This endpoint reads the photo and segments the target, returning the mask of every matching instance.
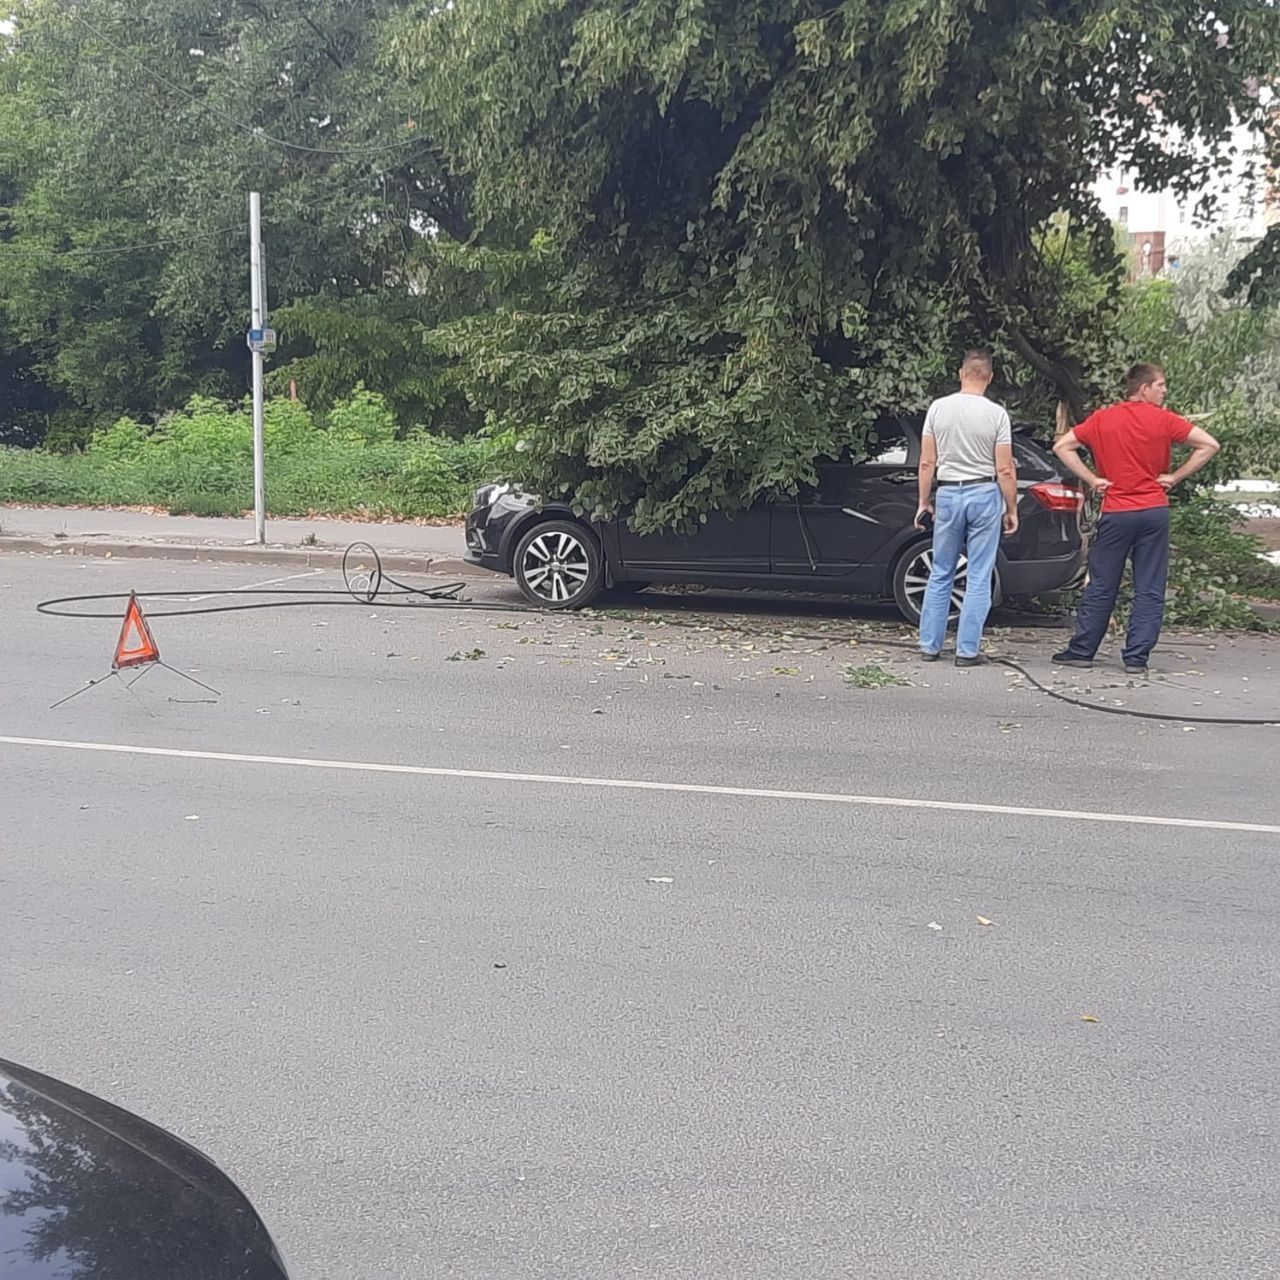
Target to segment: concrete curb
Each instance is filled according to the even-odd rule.
[[[244,545],[238,546],[177,543],[133,542],[76,538],[48,539],[17,536],[0,536],[0,554],[11,553],[190,562],[256,564],[290,567],[341,569],[344,550],[325,548]],[[460,578],[488,579],[491,574],[462,560],[432,557],[420,554],[379,550],[383,570]]]

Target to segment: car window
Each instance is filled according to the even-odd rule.
[[[1046,479],[1059,474],[1053,455],[1025,435],[1015,432],[1012,443],[1015,459],[1019,474],[1025,478]]]
[[[864,463],[891,466],[903,466],[909,462],[910,444],[907,434],[901,423],[894,421],[883,421],[876,424],[868,441],[861,461]]]

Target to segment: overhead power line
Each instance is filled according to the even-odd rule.
[[[135,244],[65,249],[33,248],[0,242],[0,262],[7,258],[21,258],[55,260],[118,256],[204,242],[243,232],[243,218],[215,230],[173,237]],[[297,211],[308,211],[326,204],[332,200],[335,194],[349,192],[356,183],[348,183],[321,197],[294,207]],[[372,183],[388,176],[391,171],[387,170],[362,176],[359,181]],[[269,221],[279,221],[280,217],[267,213],[263,216]]]
[[[208,241],[229,233],[233,228],[227,226],[216,231],[159,240],[137,244],[74,249],[36,249],[0,242],[0,258],[33,258],[46,259],[87,258],[117,256]]]
[[[152,80],[185,98],[207,113],[220,119],[259,141],[296,153],[337,158],[380,154],[407,148],[422,143],[421,138],[410,138],[375,145],[332,148],[293,142],[270,134],[259,127],[242,120],[203,99],[175,81],[152,68],[131,50],[114,39],[73,9],[67,7],[62,11],[75,22],[118,53],[132,62]]]

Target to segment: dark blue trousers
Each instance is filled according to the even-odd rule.
[[[1093,659],[1105,636],[1115,605],[1126,562],[1132,557],[1133,567],[1134,599],[1123,660],[1126,665],[1145,666],[1159,637],[1163,620],[1169,560],[1169,510],[1165,507],[1109,513],[1101,517],[1089,555],[1089,581],[1078,608],[1076,633],[1067,648],[1073,657]]]

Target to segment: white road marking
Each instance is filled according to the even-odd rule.
[[[1198,829],[1280,835],[1280,825],[1178,817],[1069,810],[902,797],[860,795],[609,778],[580,777],[315,758],[273,756],[106,743],[0,736],[0,744],[24,748],[63,750],[293,768],[503,782],[507,783],[688,794],[739,799],[760,799],[1039,818],[1058,820]]]
[[[278,585],[300,579],[322,575],[327,571],[323,568],[318,568],[304,572],[255,583],[210,594],[176,597],[153,597],[158,602],[183,603],[196,603],[270,586]]]

